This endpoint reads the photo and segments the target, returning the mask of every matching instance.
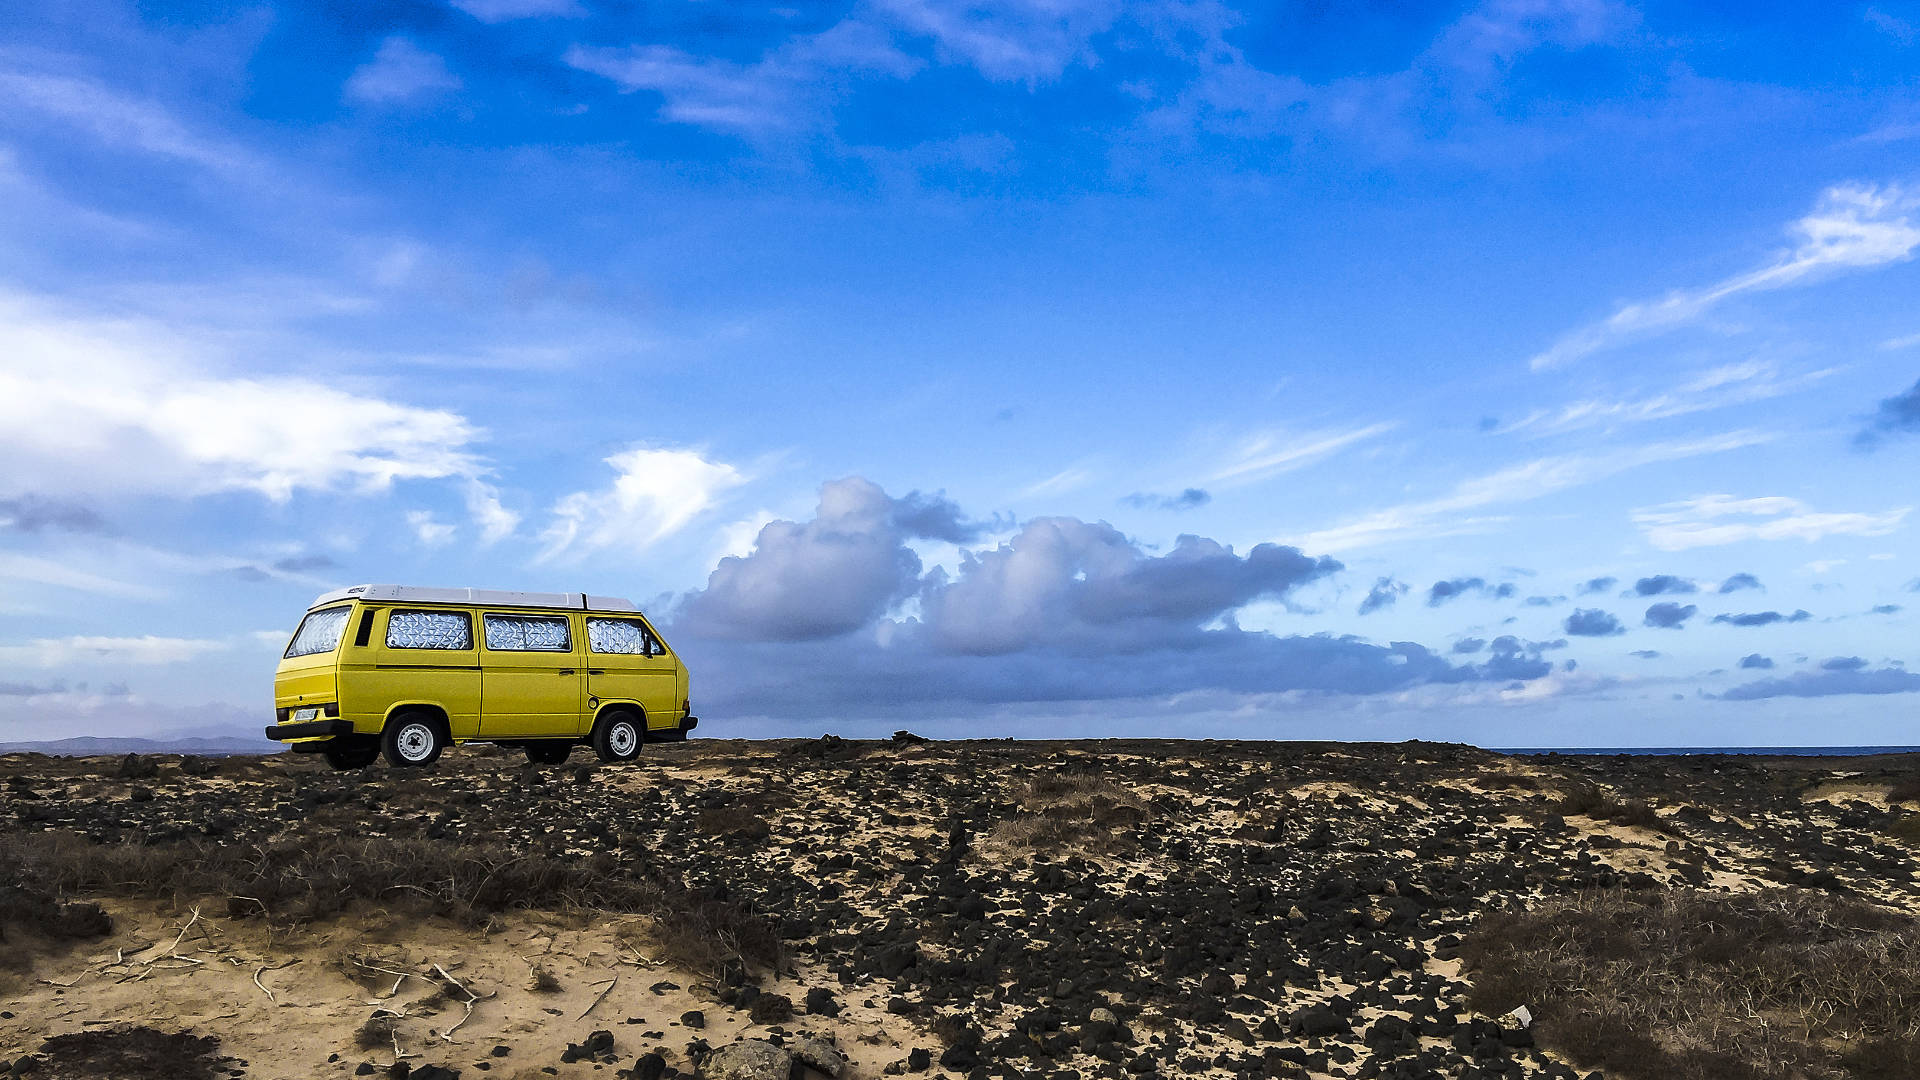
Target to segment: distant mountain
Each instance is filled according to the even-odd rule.
[[[262,737],[252,738],[233,736],[205,737],[163,737],[157,738],[107,737],[78,737],[56,740],[0,743],[0,753],[38,753],[59,756],[89,756],[168,753],[220,756],[268,754],[282,752],[283,747]]]

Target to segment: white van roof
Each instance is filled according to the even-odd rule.
[[[449,604],[462,604],[636,613],[641,610],[629,600],[581,593],[554,593],[409,586],[385,584],[362,584],[325,593],[314,599],[309,610],[344,600]]]

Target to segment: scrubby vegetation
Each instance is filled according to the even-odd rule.
[[[1008,795],[1017,812],[994,826],[987,839],[988,847],[1014,853],[1100,854],[1119,851],[1127,845],[1133,828],[1148,819],[1149,803],[1132,790],[1099,774],[1046,772],[1014,786]]]
[[[1619,800],[1595,784],[1581,783],[1570,787],[1556,805],[1556,811],[1563,815],[1581,815],[1617,824],[1645,828],[1656,832],[1675,833],[1674,828],[1657,814],[1648,803],[1640,800]]]
[[[57,831],[0,835],[0,881],[13,883],[0,888],[0,934],[23,929],[49,939],[100,935],[111,926],[97,906],[60,900],[71,895],[145,896],[192,902],[212,897],[225,903],[227,915],[298,924],[337,915],[359,905],[430,914],[477,926],[494,913],[520,909],[591,909],[649,914],[661,924],[671,956],[693,968],[718,971],[730,962],[765,968],[779,963],[779,939],[763,919],[708,889],[687,887],[642,859],[621,859],[609,852],[574,860],[546,858],[490,843],[448,843],[409,838],[308,836],[255,846],[191,839],[160,844],[132,842],[99,843]]]
[[[1535,1015],[1538,1038],[1580,1064],[1640,1080],[1783,1080],[1795,1077],[1920,1077],[1920,920],[1860,901],[1789,888],[1739,895],[1677,888],[1650,892],[1599,891],[1483,919],[1460,953],[1471,974],[1473,1006],[1496,1016],[1523,1004]]]

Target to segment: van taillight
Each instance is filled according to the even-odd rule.
[[[335,718],[339,717],[339,706],[337,702],[327,704],[322,707],[322,715]]]

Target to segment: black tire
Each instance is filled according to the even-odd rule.
[[[371,765],[382,754],[380,741],[370,737],[351,735],[335,737],[326,743],[322,752],[325,759],[333,769],[343,771],[363,769]]]
[[[389,764],[396,767],[421,767],[434,763],[450,741],[440,719],[430,713],[415,710],[396,714],[386,723],[381,740],[381,749]]]
[[[563,764],[568,758],[574,745],[571,740],[536,740],[523,745],[528,760],[534,764],[554,766]]]
[[[630,761],[638,756],[644,736],[643,722],[637,714],[623,710],[606,712],[596,724],[592,736],[592,744],[600,762],[613,763]]]

